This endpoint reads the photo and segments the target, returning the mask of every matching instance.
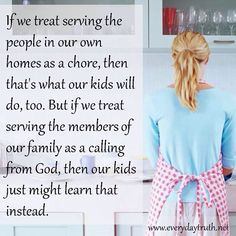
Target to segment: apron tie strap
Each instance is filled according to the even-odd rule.
[[[196,202],[198,217],[198,222],[200,226],[201,212],[201,198],[202,198],[204,203],[205,203],[208,208],[212,206],[213,205],[213,201],[211,197],[211,194],[208,195],[210,195],[209,202],[206,192],[206,188],[210,194],[210,191],[202,176],[188,175],[180,175],[177,179],[172,182],[171,183],[169,187],[172,188],[180,181],[181,181],[180,187],[179,188],[177,192],[177,226],[180,226],[181,222],[181,218],[183,213],[183,207],[181,199],[182,192],[186,185],[191,181],[197,181],[197,185],[196,196],[197,200]],[[178,231],[177,234],[178,236]]]

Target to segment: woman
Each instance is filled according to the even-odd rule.
[[[156,169],[152,185],[151,208],[149,213],[147,235],[195,235],[194,230],[199,235],[230,235],[229,230],[228,214],[224,179],[224,175],[228,175],[232,172],[235,165],[236,153],[236,101],[234,97],[212,86],[204,81],[204,68],[208,61],[210,52],[207,42],[200,33],[190,32],[184,32],[177,35],[173,42],[172,50],[175,72],[175,83],[146,98],[145,113],[145,134],[146,152],[152,164]],[[152,226],[159,226],[170,227],[161,229]],[[179,226],[187,226],[186,229]]]

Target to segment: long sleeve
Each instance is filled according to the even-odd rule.
[[[158,124],[153,114],[154,113],[153,108],[154,110],[152,102],[150,99],[146,99],[144,103],[144,143],[145,153],[146,157],[150,160],[152,167],[155,168],[156,166],[157,159],[158,155],[159,141],[160,141],[159,137],[159,133]]]
[[[231,114],[227,119],[224,126],[222,138],[222,144],[221,148],[222,156],[223,167],[228,168],[234,168],[236,163],[236,111],[235,111],[231,113]]]

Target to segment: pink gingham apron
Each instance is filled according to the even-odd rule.
[[[180,225],[183,208],[181,198],[182,191],[187,184],[191,181],[197,181],[196,197],[196,201],[198,220],[200,226],[201,208],[201,197],[206,206],[211,207],[213,203],[217,210],[219,218],[220,225],[228,230],[222,230],[222,236],[230,236],[229,227],[229,221],[228,208],[226,200],[226,194],[225,183],[224,178],[222,172],[222,162],[221,157],[215,165],[210,169],[197,176],[193,175],[189,175],[183,174],[165,162],[163,157],[160,153],[157,163],[157,169],[152,183],[151,202],[151,207],[148,218],[148,226],[157,226],[157,222],[163,206],[171,192],[177,183],[181,181],[180,186],[177,192],[177,226]],[[153,230],[147,229],[146,236],[153,236],[155,232]],[[209,195],[209,201],[207,196],[206,191],[208,191]],[[199,230],[198,235],[203,235]],[[179,235],[178,231],[176,231],[176,235]]]

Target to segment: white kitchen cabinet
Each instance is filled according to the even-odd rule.
[[[230,212],[229,216],[230,214],[230,228],[231,234],[232,236],[236,235],[236,212]]]
[[[87,4],[102,5],[107,4],[116,5],[120,5],[133,4],[137,1],[135,0],[28,0],[30,4],[46,4],[65,5],[63,4],[70,5],[78,5],[82,4],[87,5]],[[12,0],[12,3],[15,4],[22,4],[23,0]]]
[[[234,0],[230,0],[226,2],[219,0],[211,0],[207,1],[203,0],[198,1],[188,0],[162,0],[158,1],[154,0],[149,0],[149,48],[170,49],[171,45],[175,35],[168,35],[163,33],[163,7],[174,7],[178,9],[187,11],[192,5],[197,12],[201,9],[212,9],[215,11],[219,11],[223,13],[225,18],[227,18],[227,9],[236,9],[236,3]],[[225,52],[229,51],[232,52],[232,50],[236,51],[236,23],[235,23],[233,35],[226,35],[230,34],[229,25],[225,22],[220,24],[222,30],[219,33],[219,35],[209,32],[205,36],[209,44],[210,48]],[[201,23],[197,23],[195,27],[194,31],[200,31],[199,24]],[[214,23],[210,23],[208,27],[215,27]]]
[[[54,3],[57,4],[76,4],[74,5],[79,4],[102,4],[100,5],[105,4],[134,4],[135,0],[54,0]]]
[[[12,1],[10,0],[1,0],[0,5],[11,5],[12,3]]]
[[[147,212],[145,213],[117,213],[116,216],[116,226],[115,228],[116,234],[114,235],[119,236],[141,236],[145,235],[145,230],[146,230],[145,226],[147,221],[148,214]],[[232,236],[236,235],[236,212],[231,212],[229,213],[230,217],[230,228],[231,234]],[[143,218],[143,225],[140,225],[140,219]]]
[[[142,5],[143,9],[143,47],[148,49],[149,45],[149,0],[29,0],[29,3],[33,5],[38,5],[36,4],[42,5],[46,4],[55,5],[61,5],[65,4],[70,5],[84,4],[105,5],[107,4],[112,5],[126,5],[131,4]],[[10,2],[14,5],[22,4],[22,0],[3,0],[6,2]]]
[[[50,236],[83,236],[83,227],[78,225],[79,226],[0,226],[0,228],[1,236]]]
[[[13,236],[14,234],[14,227],[10,226],[7,226],[3,225],[5,226],[0,226],[0,231],[3,236]]]
[[[85,232],[84,236],[115,236],[114,233],[114,226],[112,225],[85,225]]]
[[[124,225],[122,226],[118,226],[116,231],[116,235],[119,236],[141,236],[145,235],[145,228],[142,226],[137,226],[133,225],[129,226],[124,226]]]
[[[141,213],[128,213],[123,212],[125,213],[116,213],[115,216],[115,235],[118,236],[141,236],[145,235],[146,226],[147,222],[148,213],[147,212]]]
[[[44,218],[40,219],[40,224],[38,224],[39,221],[32,218],[29,223],[25,223],[22,217],[16,219],[12,218],[8,218],[4,212],[0,212],[0,235],[3,236],[84,236],[84,215],[82,212],[74,213],[59,213],[53,212],[48,218]]]
[[[135,4],[139,4],[142,5],[143,11],[143,47],[145,48],[149,48],[149,0],[135,0]]]

